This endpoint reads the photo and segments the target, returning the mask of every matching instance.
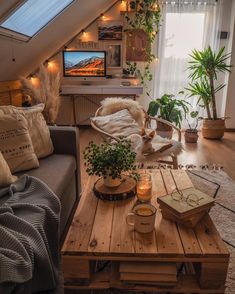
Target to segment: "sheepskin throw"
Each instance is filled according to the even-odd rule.
[[[144,128],[145,115],[141,106],[138,102],[131,99],[115,98],[107,98],[101,102],[102,108],[100,114],[102,116],[112,114],[124,109],[127,109],[131,115],[138,124],[140,128]]]

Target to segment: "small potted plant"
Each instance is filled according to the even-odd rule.
[[[188,106],[190,105],[187,101],[178,99],[176,99],[174,95],[170,94],[165,94],[160,98],[158,98],[150,102],[147,113],[151,116],[156,116],[159,112],[159,117],[168,121],[175,124],[177,127],[181,128],[181,123],[183,119],[189,111]],[[158,122],[156,132],[157,130],[157,134],[163,137],[171,138],[173,132],[172,127],[167,125],[163,123]],[[183,92],[179,92],[178,94],[183,94]]]
[[[111,187],[116,187],[120,185],[122,181],[122,176],[123,172],[127,172],[135,170],[135,166],[134,164],[136,157],[136,153],[132,151],[131,146],[131,141],[123,139],[116,143],[112,144],[108,142],[104,142],[99,145],[92,142],[90,142],[83,152],[84,156],[86,171],[89,175],[95,175],[104,178],[104,185]]]
[[[188,119],[189,118],[186,118],[189,128],[185,130],[185,142],[188,143],[197,143],[198,139],[198,131],[197,126],[198,128],[198,123],[200,119],[198,116],[199,112],[197,111],[193,111],[191,112],[190,113],[190,117],[196,121],[195,125],[193,128],[193,123],[190,123]]]

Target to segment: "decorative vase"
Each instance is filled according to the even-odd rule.
[[[199,135],[198,137],[198,131],[196,130],[187,129],[185,132],[184,137],[185,135],[185,142],[188,143],[197,143]]]
[[[108,187],[118,187],[121,183],[121,179],[119,178],[114,178],[114,179],[110,176],[106,176],[108,177],[103,178],[104,185]]]
[[[173,132],[173,128],[172,127],[161,122],[158,122],[157,125],[156,131],[157,135],[158,135],[164,138],[172,139]]]
[[[214,120],[208,119],[204,119],[203,122],[202,131],[202,135],[204,138],[211,139],[220,139],[224,136],[225,126],[225,119],[218,119]]]

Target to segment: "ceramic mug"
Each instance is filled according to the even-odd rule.
[[[133,209],[131,213],[128,213],[127,218],[126,216],[126,221],[128,225],[133,226],[136,231],[142,233],[148,233],[154,231],[156,212],[156,208],[152,205],[148,203],[144,203],[142,204],[137,204]]]

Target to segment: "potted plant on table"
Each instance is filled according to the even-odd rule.
[[[193,123],[190,123],[188,119],[189,118],[186,118],[189,128],[185,130],[185,142],[188,143],[197,143],[198,137],[198,123],[200,119],[198,116],[199,112],[197,111],[194,111],[190,112],[190,117],[196,121],[195,125],[193,127]]]
[[[136,153],[132,151],[131,146],[131,141],[122,139],[118,142],[112,144],[108,142],[103,142],[102,144],[98,145],[92,142],[90,142],[83,152],[85,161],[86,171],[89,175],[95,175],[104,178],[104,185],[111,187],[116,187],[120,185],[122,181],[123,172],[127,172],[132,171],[136,168],[134,164],[136,157]]]
[[[190,72],[191,83],[187,89],[191,92],[190,96],[199,95],[199,99],[202,104],[202,106],[206,108],[207,114],[207,118],[204,118],[203,122],[202,133],[203,137],[210,139],[219,139],[223,137],[225,128],[225,118],[218,118],[217,113],[216,99],[215,94],[223,88],[226,84],[221,84],[217,86],[214,85],[218,78],[218,74],[221,73],[230,72],[231,65],[226,64],[226,61],[230,58],[231,54],[224,54],[225,47],[221,48],[218,53],[213,52],[210,46],[209,47],[201,51],[194,49],[190,56],[193,60],[189,61],[189,66],[188,68]]]
[[[176,99],[174,95],[170,94],[165,94],[160,98],[158,98],[154,100],[149,103],[149,106],[147,111],[150,116],[156,116],[159,112],[159,117],[168,121],[175,124],[177,127],[181,128],[181,123],[183,119],[184,118],[185,118],[189,110],[188,106],[190,105],[187,101],[178,99]],[[156,132],[157,130],[157,134],[163,137],[170,138],[172,137],[173,130],[172,127],[160,122],[158,122]],[[179,92],[178,94],[183,94],[183,92]]]

